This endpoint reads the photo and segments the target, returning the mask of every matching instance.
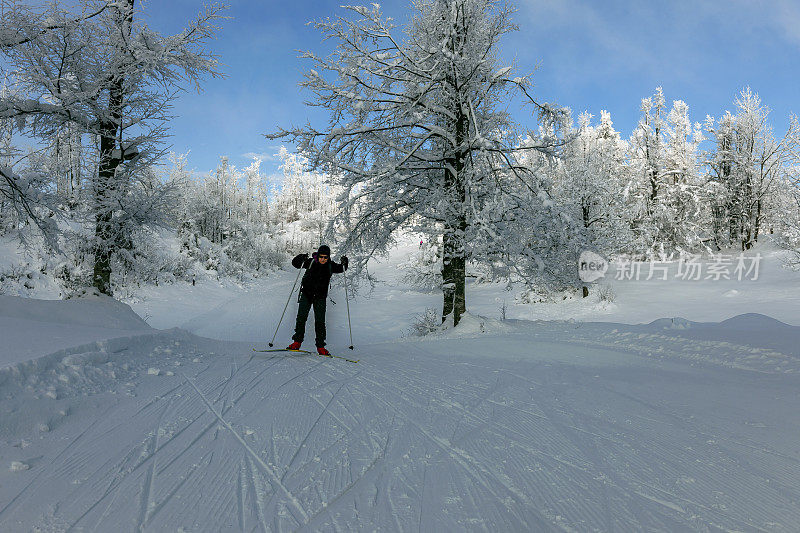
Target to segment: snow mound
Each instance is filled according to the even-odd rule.
[[[152,330],[126,337],[120,337],[69,348],[40,357],[0,368],[0,403],[4,409],[0,427],[0,443],[9,441],[10,436],[37,441],[46,433],[57,431],[69,422],[71,412],[85,408],[86,404],[113,405],[121,397],[135,395],[134,387],[142,375],[155,382],[175,378],[176,373],[165,368],[182,368],[193,360],[202,361],[208,352],[218,352],[219,343],[197,337],[179,328],[165,331]],[[28,455],[10,458],[25,462]]]
[[[10,465],[10,471],[15,472],[17,472],[27,470],[30,468],[28,464],[18,461],[12,461]]]
[[[679,317],[675,317],[673,318],[663,318],[652,321],[648,325],[655,329],[674,330],[690,329],[694,323],[686,319]]]
[[[669,335],[696,340],[721,342],[743,346],[771,350],[796,358],[800,358],[800,326],[793,326],[762,314],[754,313],[745,313],[720,322],[695,322],[680,318],[662,318],[645,325],[633,326],[635,330],[653,333],[669,331]]]
[[[697,329],[710,329],[757,332],[762,333],[766,331],[773,332],[777,331],[792,332],[800,331],[800,327],[790,325],[768,316],[757,313],[746,313],[718,322],[694,322],[681,317],[661,318],[653,321],[645,326],[649,329],[678,330]]]
[[[53,324],[61,324],[80,325],[121,330],[147,330],[152,328],[136,314],[129,306],[104,295],[87,293],[78,297],[67,300],[42,300],[25,298],[14,296],[0,295],[0,317],[14,318]]]
[[[757,313],[747,313],[732,317],[719,323],[719,328],[756,331],[762,332],[765,330],[771,330],[800,331],[800,327],[792,326],[771,317]]]
[[[535,340],[602,348],[632,354],[654,360],[678,360],[707,367],[711,365],[748,370],[768,374],[800,374],[800,327],[786,325],[781,331],[766,329],[734,329],[719,323],[700,323],[681,319],[663,318],[648,324],[633,325],[603,322],[549,321],[529,322],[512,320],[507,322],[515,327],[519,334],[535,336]],[[742,322],[753,324],[753,318],[743,317]],[[772,320],[768,316],[756,320]]]
[[[496,319],[472,314],[468,312],[462,315],[458,326],[453,327],[452,318],[441,325],[433,334],[439,338],[450,338],[473,337],[477,335],[486,334],[506,333],[511,331],[511,327]]]
[[[0,295],[0,337],[4,341],[0,345],[0,367],[40,357],[64,348],[117,337],[130,336],[132,332],[150,333],[153,329],[127,305],[106,296],[88,294],[68,300],[40,300],[4,295]]]
[[[186,331],[175,328],[170,330],[151,330],[134,336],[122,337],[90,343],[65,349],[34,359],[13,364],[0,369],[0,400],[18,399],[23,391],[39,398],[62,399],[68,397],[85,395],[114,388],[120,383],[142,374],[172,376],[174,372],[162,370],[163,365],[179,366],[199,353],[192,348],[200,339]]]

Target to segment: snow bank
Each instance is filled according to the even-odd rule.
[[[147,332],[153,330],[130,307],[106,296],[88,295],[68,300],[40,300],[4,295],[0,295],[0,367],[32,359],[63,348],[111,338],[129,335],[133,332]]]
[[[141,330],[150,328],[129,306],[121,303],[107,296],[88,294],[82,297],[65,300],[42,300],[0,295],[0,317],[5,317],[21,319],[53,324],[83,325],[121,330]]]
[[[648,324],[633,327],[638,330],[652,332],[668,331],[670,335],[705,341],[717,341],[777,351],[795,358],[800,358],[800,327],[787,324],[768,316],[756,313],[746,313],[718,323],[710,322],[694,322],[679,317],[659,319]]]

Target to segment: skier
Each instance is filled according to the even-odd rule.
[[[326,303],[329,283],[333,273],[343,273],[348,267],[348,260],[347,256],[342,256],[339,264],[330,259],[330,248],[326,245],[321,245],[311,258],[307,253],[296,255],[291,262],[295,268],[305,268],[306,272],[303,277],[298,300],[299,304],[296,322],[295,333],[292,338],[294,342],[288,346],[286,350],[299,350],[304,338],[306,322],[312,305],[314,309],[316,342],[318,354],[328,356],[332,355],[325,349],[326,328],[325,321]]]

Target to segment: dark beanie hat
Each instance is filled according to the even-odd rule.
[[[329,246],[325,245],[321,245],[319,248],[317,253],[320,254],[326,255],[330,257],[330,250]]]

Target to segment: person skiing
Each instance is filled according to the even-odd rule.
[[[327,297],[330,280],[333,273],[343,273],[348,267],[349,262],[347,256],[342,256],[339,264],[330,259],[330,248],[326,245],[321,245],[311,258],[307,253],[296,255],[291,262],[296,269],[305,268],[306,272],[303,276],[298,300],[299,304],[296,322],[295,332],[292,338],[294,342],[288,346],[286,350],[299,350],[304,338],[306,323],[311,307],[314,307],[314,316],[317,352],[321,355],[328,356],[332,355],[325,349],[326,330],[325,319]]]

